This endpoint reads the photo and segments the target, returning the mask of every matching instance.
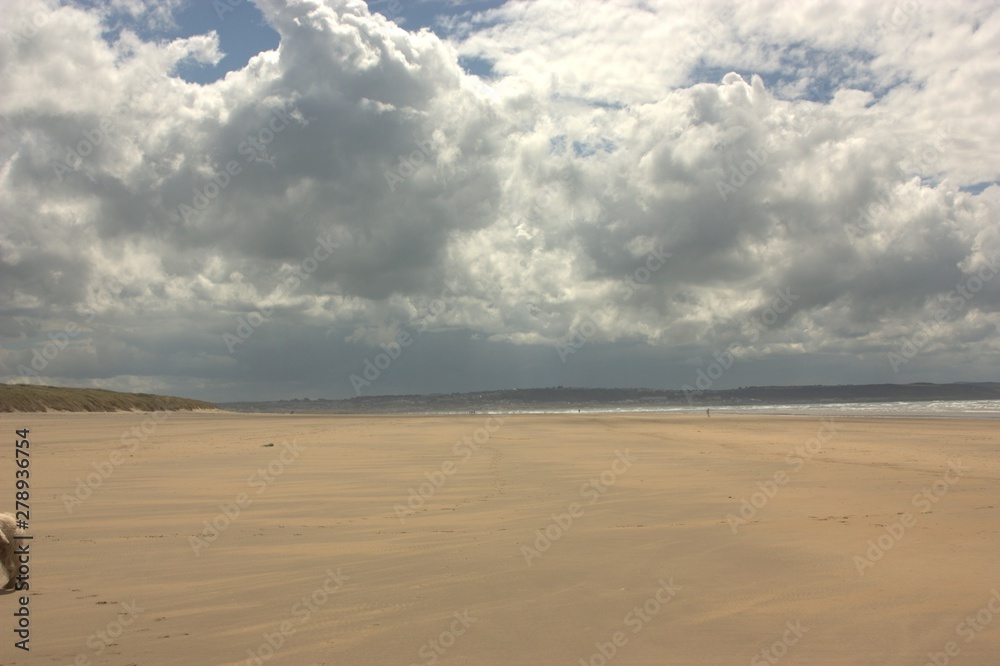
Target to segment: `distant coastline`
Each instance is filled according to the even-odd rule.
[[[924,403],[968,401],[1000,401],[1000,382],[939,384],[925,383],[821,386],[792,386],[748,387],[692,393],[678,390],[577,388],[559,387],[442,394],[367,396],[339,400],[317,399],[300,399],[273,401],[221,402],[217,406],[230,411],[268,413],[339,413],[343,414],[504,412],[591,411],[682,411],[693,409],[741,407],[755,409],[782,406],[827,406],[869,403]]]
[[[700,412],[711,408],[715,413],[778,414],[918,416],[977,416],[993,418],[1000,415],[1000,383],[982,383],[836,385],[748,387],[698,392],[636,388],[615,389],[558,387],[483,391],[462,393],[367,396],[344,399],[304,399],[212,403],[173,396],[118,392],[100,389],[7,384],[0,386],[0,412],[41,412],[52,411],[85,412],[183,410],[199,411],[220,410],[249,413],[364,414],[460,414],[487,412],[523,413]]]

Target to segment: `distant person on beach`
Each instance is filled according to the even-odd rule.
[[[706,408],[706,415],[709,419],[710,417],[710,408]]]

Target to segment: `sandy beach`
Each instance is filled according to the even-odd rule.
[[[2,664],[809,664],[995,664],[1000,653],[1000,432],[997,421],[969,419],[823,419],[808,417],[609,415],[330,416],[215,414],[48,414],[3,414],[7,434],[30,428],[30,653],[14,648],[19,593],[3,594]],[[0,474],[5,510],[14,509],[14,446],[7,445]]]

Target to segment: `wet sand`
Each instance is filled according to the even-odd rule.
[[[1,595],[2,664],[756,664],[927,664],[994,664],[1000,647],[1000,422],[971,419],[823,419],[767,416],[592,415],[336,416],[124,413],[120,414],[3,414],[5,429],[30,428],[30,654],[13,647],[19,593]],[[0,456],[0,492],[13,510],[15,468],[12,442]]]

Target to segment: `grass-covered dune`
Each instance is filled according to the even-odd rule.
[[[71,388],[17,384],[0,384],[0,412],[33,412],[56,411],[80,412],[147,411],[173,411],[177,410],[218,409],[215,405],[197,400],[151,394],[127,393],[91,388]]]

